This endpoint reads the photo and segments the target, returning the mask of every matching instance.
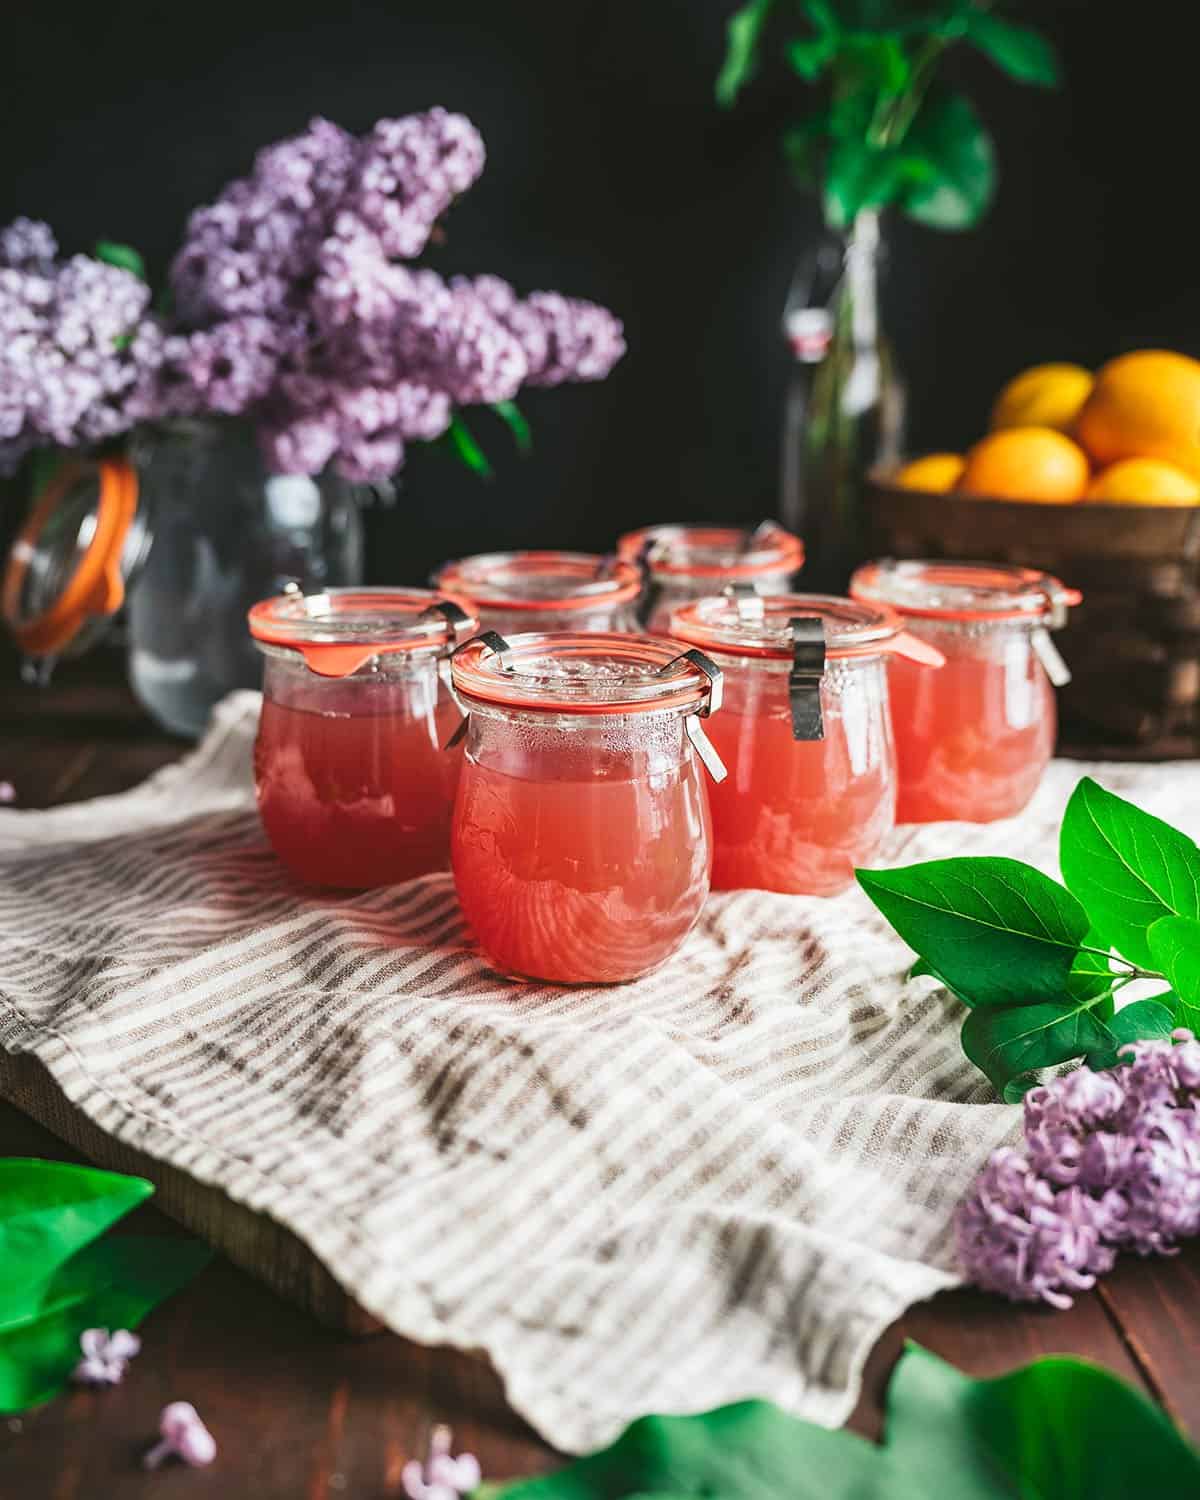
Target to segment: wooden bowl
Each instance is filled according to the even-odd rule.
[[[1060,752],[1103,758],[1148,760],[1200,756],[1200,506],[1125,505],[1108,503],[1040,504],[927,493],[896,486],[888,470],[869,475],[865,503],[867,545],[872,556],[1006,562],[1042,569],[1083,592],[1084,600],[1056,640],[1073,673],[1073,681],[1060,691]]]

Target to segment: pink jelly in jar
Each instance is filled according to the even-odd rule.
[[[674,610],[701,597],[720,594],[727,585],[749,585],[757,594],[786,593],[805,559],[802,540],[770,520],[752,528],[701,524],[659,524],[625,534],[618,542],[618,556],[641,567],[645,577],[645,588],[639,611],[648,631],[666,631]]]
[[[902,615],[907,629],[941,651],[947,664],[938,674],[921,673],[906,659],[893,659],[889,672],[899,769],[898,820],[911,823],[953,820],[986,822],[1015,815],[1028,804],[1052,755],[1056,736],[1055,685],[1069,681],[1069,673],[1047,633],[1065,624],[1067,607],[1080,603],[1081,596],[1050,575],[1017,566],[950,562],[889,560],[863,565],[852,578],[851,591],[857,599],[886,604]]]
[[[304,597],[298,590],[257,604],[249,614],[251,633],[265,658],[263,700],[254,764],[260,818],[274,851],[295,877],[310,884],[355,889],[391,884],[448,867],[451,814],[462,756],[460,747],[445,748],[461,717],[449,692],[447,660],[457,644],[472,634],[478,622],[456,601],[430,590],[334,589]]]
[[[522,634],[506,639],[491,632],[466,643],[451,660],[454,686],[469,717],[464,765],[456,804],[452,844],[454,878],[464,914],[489,961],[503,973],[564,983],[609,983],[635,979],[670,956],[693,928],[708,892],[711,863],[710,817],[701,758],[713,774],[721,774],[698,722],[719,707],[720,673],[698,652],[684,653],[675,642],[629,634]]]
[[[713,889],[750,887],[786,893],[831,896],[851,885],[856,867],[873,861],[894,824],[896,765],[888,712],[887,660],[903,652],[921,672],[940,665],[939,654],[902,632],[900,619],[888,609],[829,596],[795,594],[759,597],[731,592],[682,607],[671,619],[673,637],[701,647],[725,673],[725,702],[709,733],[728,771],[727,780],[710,789],[714,831]]]

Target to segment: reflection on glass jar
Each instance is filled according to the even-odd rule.
[[[434,574],[434,586],[470,603],[483,628],[505,633],[570,631],[577,632],[637,631],[636,602],[641,589],[641,575],[634,565],[596,554],[547,551],[481,554],[445,564]]]
[[[885,602],[904,616],[906,628],[941,651],[947,664],[939,674],[923,674],[899,658],[890,665],[890,685],[900,776],[898,817],[901,822],[952,820],[986,822],[1015,815],[1028,804],[1053,753],[1056,729],[1055,683],[1067,680],[1066,670],[1047,632],[1064,622],[1066,607],[1079,602],[1079,595],[1048,575],[1019,567],[917,561],[870,563],[856,572],[850,589],[856,598]]]
[[[650,970],[676,950],[696,921],[709,888],[711,857],[709,810],[694,742],[697,714],[707,713],[712,691],[706,674],[668,643],[630,635],[525,635],[468,642],[452,660],[453,682],[469,715],[466,755],[456,806],[452,844],[453,870],[463,911],[488,960],[504,973],[566,983],[624,981]]]
[[[856,866],[872,862],[894,823],[896,770],[888,711],[886,654],[912,650],[929,666],[938,659],[910,641],[891,612],[825,596],[787,595],[755,599],[709,598],[685,607],[672,618],[672,633],[680,640],[701,645],[725,672],[726,701],[710,732],[729,774],[725,783],[711,789],[715,847],[713,889],[752,887],[795,894],[832,895],[850,886]]]
[[[804,562],[804,548],[800,539],[769,520],[754,528],[699,525],[656,525],[625,534],[618,542],[618,556],[641,567],[645,576],[645,589],[638,613],[648,630],[666,633],[673,612],[686,603],[719,593],[727,584],[747,584],[760,594],[786,593]]]
[[[454,603],[430,591],[338,590],[306,597],[297,592],[258,604],[249,614],[254,640],[266,657],[263,704],[255,753],[255,777],[261,820],[273,848],[294,876],[307,883],[353,889],[392,884],[448,867],[450,818],[462,757],[459,747],[446,748],[461,718],[445,683],[444,664],[456,642],[468,635],[477,623]]]

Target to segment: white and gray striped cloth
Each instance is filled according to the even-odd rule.
[[[927,979],[905,984],[909,953],[857,891],[828,901],[747,892],[715,896],[680,954],[650,977],[618,988],[569,990],[504,981],[484,967],[464,932],[448,876],[340,899],[302,892],[285,879],[258,830],[249,775],[258,698],[242,694],[225,702],[203,747],[129,794],[47,812],[0,812],[0,1043],[40,1057],[71,1099],[108,1132],[283,1222],[305,1240],[366,1309],[412,1339],[486,1351],[504,1378],[512,1405],[557,1447],[580,1451],[605,1442],[638,1413],[697,1410],[753,1394],[830,1425],[848,1416],[871,1343],[906,1306],[955,1282],[950,1221],[956,1203],[990,1150],[1014,1132],[1018,1111],[998,1105],[958,1047],[959,1008]],[[892,854],[899,862],[966,852],[1008,853],[1054,869],[1057,820],[1082,766],[1057,762],[1023,818],[982,829],[949,824],[900,834]],[[1200,766],[1094,768],[1108,785],[1200,834]]]

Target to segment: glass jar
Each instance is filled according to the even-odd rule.
[[[641,575],[632,564],[596,554],[550,551],[481,554],[444,564],[434,575],[434,585],[469,603],[485,628],[502,632],[596,632],[637,630],[636,602],[641,590]]]
[[[333,590],[306,596],[298,589],[255,605],[248,614],[253,641],[265,658],[263,702],[253,762],[260,817],[274,850],[293,875],[308,884],[355,889],[392,884],[448,867],[451,812],[462,756],[457,747],[446,748],[461,717],[449,690],[445,665],[456,644],[471,634],[478,622],[454,601],[428,590]]]
[[[673,611],[691,600],[719,593],[727,583],[747,583],[758,593],[785,593],[804,561],[804,547],[800,539],[769,520],[752,529],[727,526],[685,525],[656,525],[626,534],[618,541],[618,556],[643,567],[646,587],[638,614],[649,631],[666,632]]]
[[[672,616],[671,633],[677,640],[701,646],[725,673],[725,705],[712,727],[713,743],[729,771],[728,779],[711,791],[714,838],[713,889],[756,888],[786,893],[831,896],[851,885],[856,867],[872,861],[894,825],[896,764],[888,713],[886,657],[900,652],[928,666],[939,665],[939,656],[902,632],[900,619],[887,609],[819,595],[737,596],[730,593],[685,605]]]
[[[141,704],[169,731],[195,739],[204,731],[215,703],[233,689],[260,686],[262,666],[245,631],[245,612],[255,601],[278,591],[290,580],[308,589],[359,582],[362,572],[361,491],[334,476],[273,475],[264,469],[251,428],[238,422],[183,422],[136,442],[130,458],[64,459],[38,497],[10,555],[4,583],[4,616],[34,675],[46,681],[59,657],[78,654],[99,639],[124,605],[130,682]]]
[[[906,824],[948,820],[987,822],[1017,814],[1029,802],[1053,753],[1056,730],[1055,686],[1069,681],[1069,673],[1047,632],[1066,623],[1066,610],[1082,597],[1050,575],[1016,566],[929,561],[884,561],[866,564],[855,572],[850,590],[856,599],[886,604],[901,614],[909,631],[938,648],[947,663],[939,674],[923,674],[902,658],[893,661],[889,672],[900,778],[897,817]]]
[[[562,983],[608,983],[633,979],[659,964],[678,948],[697,920],[710,885],[710,817],[699,760],[703,757],[713,775],[723,774],[699,723],[720,703],[720,674],[698,651],[681,655],[671,641],[621,634],[523,634],[508,640],[491,631],[462,646],[451,660],[453,684],[469,717],[465,760],[454,816],[451,859],[462,909],[488,960],[504,973]]]

